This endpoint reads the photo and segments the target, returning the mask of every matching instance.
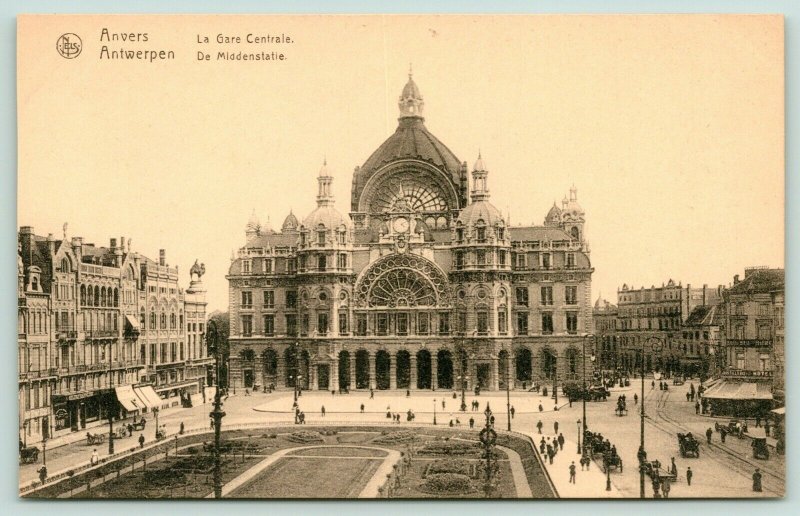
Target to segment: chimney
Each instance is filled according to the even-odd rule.
[[[734,285],[738,284],[740,280],[739,281],[739,276],[738,274],[734,276]]]
[[[49,233],[47,237],[47,241],[49,253],[52,260],[52,257],[54,257],[56,251],[55,250],[55,239],[53,234]]]
[[[159,265],[161,266],[165,266],[166,264],[166,254],[165,249],[160,249],[159,252]]]
[[[110,241],[110,248],[112,251],[116,250],[117,245],[117,241],[116,238],[111,238]]]
[[[32,226],[21,226],[19,232],[20,240],[22,247],[22,255],[24,260],[26,257],[30,258],[32,250],[33,244],[34,235]],[[30,263],[25,264],[30,266]]]

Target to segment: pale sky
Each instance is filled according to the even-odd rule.
[[[337,209],[349,213],[352,173],[396,128],[398,98],[413,62],[414,77],[425,99],[426,127],[471,167],[480,149],[489,170],[491,201],[516,224],[540,224],[554,200],[559,202],[574,182],[587,215],[586,234],[591,246],[593,300],[600,294],[614,302],[620,285],[648,286],[672,279],[699,286],[725,284],[751,264],[784,267],[784,152],[783,23],[780,17],[736,16],[460,16],[266,17],[246,16],[28,17],[19,19],[19,202],[18,225],[33,225],[37,234],[61,236],[62,223],[69,222],[69,234],[103,246],[122,235],[132,238],[133,249],[157,260],[159,248],[166,248],[168,263],[181,266],[181,286],[189,286],[188,270],[196,258],[206,264],[209,311],[227,308],[227,272],[232,251],[245,244],[244,228],[252,210],[277,230],[291,208],[301,221],[315,207],[316,175],[325,156],[333,175]],[[158,62],[99,60],[104,43],[110,50],[174,50],[176,60]],[[244,38],[249,33],[292,36],[295,44],[213,44],[218,32]],[[217,51],[284,52],[288,59],[278,62],[215,61]],[[81,36],[83,51],[76,59],[63,59],[55,50],[56,40],[67,31]],[[101,29],[148,34],[148,42],[100,42]],[[212,54],[212,61],[197,61],[198,50]],[[197,34],[209,36],[213,43],[197,44]]]

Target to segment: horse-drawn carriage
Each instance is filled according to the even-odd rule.
[[[19,457],[20,463],[25,464],[35,463],[38,461],[39,449],[34,446],[29,447],[22,447],[19,452]]]
[[[162,440],[166,438],[166,431],[164,428],[160,428],[156,430],[155,438],[158,441]]]
[[[617,454],[613,454],[609,452],[603,456],[603,472],[605,473],[611,470],[617,469],[621,474],[623,471],[623,463],[621,457]]]
[[[668,468],[663,468],[658,460],[646,461],[643,463],[644,473],[654,480],[658,480],[659,484],[665,481],[675,482],[677,479],[677,475],[672,473]]]
[[[606,401],[609,395],[609,391],[601,385],[596,385],[587,388],[585,395],[587,401]]]
[[[677,435],[681,456],[685,458],[691,456],[699,458],[699,443],[691,433],[684,434],[679,432]]]
[[[105,442],[105,435],[101,433],[93,434],[88,431],[86,435],[87,441],[87,445],[94,445],[101,444]]]
[[[143,431],[145,428],[146,424],[146,420],[143,418],[138,421],[135,421],[131,423],[131,425],[134,431]]]
[[[737,419],[732,419],[724,424],[720,424],[719,422],[715,422],[715,430],[720,432],[724,429],[727,434],[731,434],[736,435],[740,438],[743,438],[745,433],[748,431],[746,423]]]

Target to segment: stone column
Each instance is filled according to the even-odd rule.
[[[410,384],[409,389],[417,389],[417,357],[415,353],[411,353],[410,358]]]
[[[350,356],[349,371],[350,369],[350,377],[349,382],[350,380],[349,388],[355,390],[357,386],[356,383],[356,357],[355,353],[351,353]]]
[[[492,389],[495,391],[499,391],[499,359],[492,359]]]
[[[376,358],[375,353],[369,353],[369,387],[375,390],[376,386],[376,372],[375,374],[376,366]]]
[[[277,377],[275,382],[276,388],[282,386],[286,386],[286,365],[284,355],[280,353],[277,358],[277,364],[276,375]]]
[[[334,359],[330,361],[330,367],[331,369],[329,374],[330,378],[329,385],[330,390],[338,391],[339,387],[339,360],[337,354]]]
[[[254,362],[254,383],[259,384],[262,388],[265,386],[266,382],[264,375],[264,369],[263,360],[261,356],[257,355]]]
[[[433,390],[438,389],[438,356],[435,352],[431,352],[431,385]]]
[[[391,390],[397,390],[397,356],[398,355],[394,354],[390,356],[390,372],[389,370],[390,378],[390,386],[389,386]]]

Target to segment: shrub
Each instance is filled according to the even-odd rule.
[[[458,494],[464,494],[473,491],[473,488],[469,478],[465,475],[452,473],[443,473],[429,476],[426,480],[420,487],[424,492],[435,494],[443,494],[447,495]]]
[[[302,431],[298,431],[289,435],[288,439],[293,442],[304,443],[321,443],[325,440],[320,436],[318,432]]]
[[[478,450],[479,443],[475,442],[447,441],[428,441],[419,452],[424,454],[443,455],[464,455],[473,453]]]
[[[374,439],[374,443],[390,444],[411,442],[417,440],[417,434],[412,431],[397,431],[395,432],[387,433],[381,432],[381,436]]]
[[[429,463],[423,476],[427,477],[431,475],[446,473],[452,473],[470,476],[471,470],[470,465],[466,462],[462,460],[452,459],[439,459]]]
[[[185,475],[183,472],[172,469],[167,469],[165,470],[149,470],[145,472],[144,477],[145,482],[151,485],[158,486],[165,486],[178,484],[185,482]]]

